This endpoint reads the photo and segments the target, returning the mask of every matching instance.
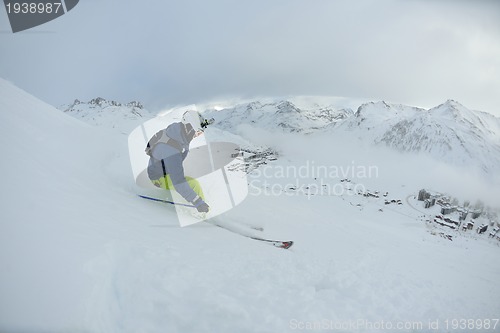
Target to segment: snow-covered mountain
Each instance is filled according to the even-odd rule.
[[[350,108],[337,110],[333,107],[329,105],[323,106],[316,105],[309,108],[300,108],[290,101],[286,100],[281,100],[277,101],[255,101],[248,103],[239,104],[233,107],[227,108],[220,110],[206,110],[203,114],[207,117],[214,117],[217,121],[217,126],[227,130],[234,131],[241,124],[249,124],[261,128],[273,131],[277,130],[282,130],[286,132],[293,132],[309,134],[352,116],[353,112]]]
[[[365,144],[386,146],[401,152],[424,154],[450,165],[475,168],[486,174],[500,174],[500,119],[488,113],[470,110],[456,101],[450,100],[436,107],[427,110],[420,108],[383,102],[364,103],[354,112],[351,108],[318,103],[302,103],[300,107],[292,100],[260,100],[238,104],[218,110],[208,108],[203,112],[206,117],[214,117],[216,121],[215,127],[243,136],[243,132],[239,130],[242,126],[250,127],[271,132],[278,130],[286,133],[309,134],[325,132],[334,134],[344,132],[343,138],[351,141],[358,140]],[[128,133],[138,125],[154,116],[137,101],[124,104],[99,98],[86,102],[76,101],[60,108],[66,113],[93,125],[115,129],[122,133]],[[247,140],[244,147],[254,151],[265,149],[251,144]]]
[[[151,113],[145,109],[141,103],[137,101],[132,101],[125,104],[115,101],[97,97],[87,102],[83,102],[77,99],[73,103],[59,107],[62,111],[74,117],[82,120],[92,125],[110,128],[114,129],[124,134],[128,134],[131,130],[143,122],[153,117]]]
[[[349,140],[359,140],[368,145],[381,145],[391,147],[398,151],[426,154],[440,161],[456,166],[477,168],[488,174],[500,175],[500,119],[484,112],[472,111],[455,101],[449,100],[438,106],[427,110],[420,108],[383,102],[373,102],[362,104],[355,113],[350,109],[336,109],[331,106],[321,106],[317,104],[301,109],[287,99],[282,101],[261,103],[257,101],[219,110],[207,110],[204,114],[217,120],[216,125],[226,130],[242,134],[238,129],[243,125],[264,130],[303,133],[307,134],[325,132],[334,134],[343,133],[343,138]]]
[[[436,159],[454,165],[465,167],[477,167],[487,173],[500,174],[500,119],[488,114],[472,111],[455,101],[449,100],[444,103],[428,110],[401,105],[390,104],[383,102],[365,104],[359,107],[356,113],[344,123],[341,129],[352,131],[357,137],[369,142],[390,147],[403,152],[411,152],[426,153]]]

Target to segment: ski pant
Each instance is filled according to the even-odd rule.
[[[170,191],[175,190],[175,188],[170,177],[171,176],[167,174],[167,175],[156,180],[152,180],[152,183],[156,186]],[[186,181],[193,191],[205,201],[205,199],[201,186],[197,180],[191,177],[185,176]]]

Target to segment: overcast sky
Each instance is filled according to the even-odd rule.
[[[426,107],[438,105],[448,99],[455,99],[470,108],[488,111],[500,117],[500,1],[420,0],[375,0],[371,1],[307,0],[202,0],[198,1],[142,0],[81,0],[74,9],[58,19],[24,32],[12,34],[4,8],[0,10],[0,76],[55,106],[70,102],[75,98],[86,100],[99,96],[124,102],[137,99],[152,111],[172,105],[195,103],[217,98],[234,97],[305,95],[324,95],[366,98]]]

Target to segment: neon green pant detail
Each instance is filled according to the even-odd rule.
[[[173,184],[169,175],[164,176],[159,179],[155,180],[152,181],[155,186],[171,191],[176,189],[175,188]],[[205,199],[201,186],[197,180],[191,177],[186,176],[185,178],[188,185],[192,188],[194,192],[198,195],[204,200],[206,200]]]

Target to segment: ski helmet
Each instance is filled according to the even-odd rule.
[[[206,122],[202,115],[198,112],[194,110],[188,110],[183,114],[182,118],[182,122],[185,124],[190,124],[193,128],[194,130],[199,131],[206,127],[202,125],[206,123]]]

